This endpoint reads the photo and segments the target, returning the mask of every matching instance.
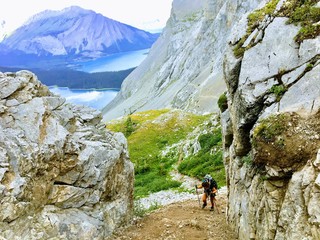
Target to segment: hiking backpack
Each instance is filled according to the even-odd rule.
[[[212,178],[210,182],[210,186],[212,186],[218,190],[218,186],[216,181]]]

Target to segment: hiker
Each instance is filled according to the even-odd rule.
[[[204,192],[202,196],[202,199],[203,203],[202,208],[205,208],[207,205],[207,199],[210,195],[210,199],[211,207],[210,211],[214,211],[214,205],[216,200],[215,198],[217,191],[218,186],[217,185],[216,181],[208,174],[206,174],[200,185],[194,187],[198,188],[196,189],[203,188],[204,188]]]

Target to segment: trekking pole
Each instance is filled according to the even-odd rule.
[[[214,200],[214,204],[217,210],[217,213],[220,214],[220,211],[217,204],[216,199]]]
[[[195,184],[195,187],[196,191],[199,204],[200,209],[201,207],[201,205],[199,195],[197,190],[197,186]]]

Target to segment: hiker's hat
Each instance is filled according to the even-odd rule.
[[[206,174],[204,178],[207,179],[212,179],[211,175],[207,174]]]

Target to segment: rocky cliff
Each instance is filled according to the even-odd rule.
[[[222,61],[227,45],[227,39],[234,24],[239,21],[240,17],[256,8],[262,0],[247,0],[243,1],[229,0],[173,0],[171,16],[161,36],[152,47],[145,61],[126,78],[117,97],[107,106],[102,110],[105,121],[137,111],[164,108],[177,108],[198,113],[218,111],[216,104],[219,96],[226,89],[223,79]]]
[[[128,157],[126,140],[122,134],[107,132],[101,121],[101,114],[89,108],[66,104],[64,99],[50,93],[47,88],[38,81],[35,75],[27,71],[22,71],[15,73],[0,73],[0,225],[0,236],[5,239],[102,239],[111,234],[116,227],[127,222],[131,218],[133,207],[133,166]]]
[[[226,172],[229,191],[227,217],[240,239],[300,239],[311,240],[320,239],[320,74],[320,61],[319,8],[315,1],[295,1],[271,1],[262,9],[239,21],[229,39],[229,46],[224,59],[224,70],[227,89],[227,98],[228,108],[221,113],[224,140]],[[308,28],[315,29],[310,35],[305,34]],[[311,18],[312,12],[316,13],[315,22]],[[295,22],[299,15],[301,20]],[[302,21],[307,16],[307,22]],[[240,25],[243,21],[247,25]]]

